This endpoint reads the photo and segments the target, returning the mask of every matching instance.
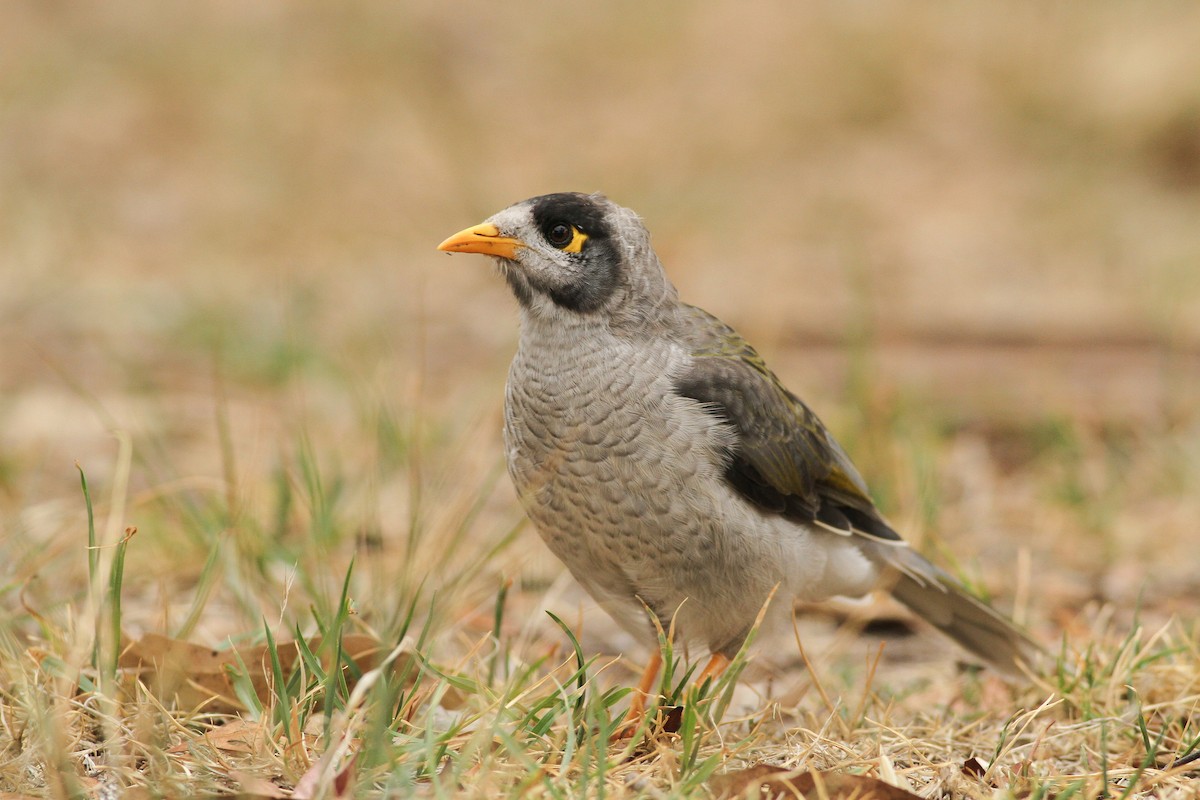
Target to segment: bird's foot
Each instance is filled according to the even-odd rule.
[[[632,738],[644,721],[647,698],[654,687],[662,664],[662,654],[656,651],[650,657],[640,679],[637,687],[632,692],[630,705],[624,721],[610,737],[611,742],[616,743]]]

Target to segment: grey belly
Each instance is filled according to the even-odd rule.
[[[512,403],[506,428],[510,471],[524,507],[545,542],[587,590],[622,626],[646,641],[654,636],[643,603],[667,626],[674,618],[684,638],[696,639],[713,649],[741,639],[778,577],[765,555],[744,543],[755,540],[752,532],[731,529],[727,505],[732,499],[721,480],[714,447],[723,435],[715,421],[681,397],[667,411],[638,400],[621,407],[581,404],[578,412],[604,417],[603,424]]]

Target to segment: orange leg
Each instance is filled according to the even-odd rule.
[[[701,688],[709,679],[714,681],[722,675],[731,663],[731,659],[720,653],[713,653],[710,659],[704,668],[695,680],[695,685]]]
[[[662,663],[662,654],[656,651],[652,654],[642,675],[637,688],[632,694],[630,706],[623,724],[613,735],[613,741],[630,738],[644,719],[647,699],[654,688]],[[720,653],[714,653],[706,665],[694,681],[694,686],[698,688],[720,677],[731,664],[731,659]]]
[[[662,657],[660,652],[655,650],[648,661],[637,687],[632,694],[630,705],[624,722],[614,735],[614,740],[627,738],[631,737],[644,718],[647,699],[650,693],[654,688],[662,663]]]

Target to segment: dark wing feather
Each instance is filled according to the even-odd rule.
[[[983,602],[970,595],[959,582],[906,547],[886,546],[903,544],[899,536],[879,515],[857,470],[812,411],[783,386],[758,355],[737,333],[701,309],[684,307],[680,342],[694,354],[694,366],[676,383],[679,393],[703,403],[736,429],[736,441],[730,445],[725,478],[743,497],[764,511],[805,523],[815,523],[844,534],[857,534],[878,544],[865,553],[894,570],[893,595],[968,649],[1010,674],[1018,674],[1023,664],[1038,665],[1045,654],[1029,636]]]
[[[736,491],[760,509],[802,523],[817,523],[834,531],[898,543],[901,537],[879,516],[860,475],[814,413],[802,401],[784,387],[753,348],[733,330],[699,308],[686,307],[683,342],[692,352],[695,360],[690,370],[676,381],[677,393],[705,404],[735,429],[737,437],[728,454],[725,477]]]

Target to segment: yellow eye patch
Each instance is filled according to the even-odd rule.
[[[572,225],[572,239],[562,250],[569,253],[580,253],[585,242],[589,237],[577,228]]]

